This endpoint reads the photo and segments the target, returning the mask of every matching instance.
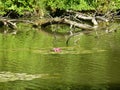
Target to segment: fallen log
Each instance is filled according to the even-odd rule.
[[[90,21],[94,24],[92,25],[98,25],[97,21],[96,21],[95,17],[87,16],[85,16],[81,14],[78,13],[74,16],[78,18],[78,19],[87,20],[92,20]]]
[[[49,25],[56,24],[62,24],[63,23],[64,25],[64,18],[60,18],[56,17],[58,18],[51,18],[44,20],[37,21],[36,25],[40,25],[41,27],[45,27]]]
[[[71,25],[75,27],[77,27],[83,29],[91,30],[96,28],[96,27],[86,24],[84,24],[70,20],[63,18],[57,18],[59,17],[55,18],[49,19],[43,22],[37,23],[37,25],[39,25],[43,28],[49,25],[56,24],[65,24],[71,26]]]
[[[100,16],[96,16],[95,18],[103,21],[108,22],[109,20],[105,18]]]
[[[17,31],[16,30],[17,26],[16,23],[12,22],[11,21],[7,19],[1,18],[0,21],[0,25],[1,29],[0,32],[6,34],[7,33],[16,34]]]
[[[94,27],[90,25],[86,24],[77,23],[77,22],[65,19],[64,18],[64,23],[67,24],[77,27],[82,29],[86,29],[90,30],[94,29]]]
[[[1,24],[2,22],[1,26],[5,26],[11,28],[12,29],[16,29],[17,28],[16,23],[9,21],[11,20],[4,19],[0,19]]]
[[[74,11],[70,10],[66,11],[71,14],[74,14],[75,17],[82,20],[90,20],[93,24],[94,25],[98,25],[98,24],[97,20],[101,20],[106,22],[110,21],[108,19],[102,16],[97,16],[93,15],[93,17],[91,16],[85,15],[79,12]]]

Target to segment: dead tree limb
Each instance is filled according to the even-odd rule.
[[[38,23],[36,24],[42,26],[40,27],[45,27],[52,24],[63,24],[70,25],[83,29],[91,30],[95,28],[96,27],[86,24],[84,24],[70,20],[62,18],[52,18],[54,19],[50,19],[40,23]]]
[[[79,28],[83,29],[87,29],[90,30],[94,29],[94,27],[90,25],[86,24],[77,23],[77,22],[65,19],[64,18],[64,23],[67,24],[72,25]]]
[[[96,16],[95,18],[103,21],[108,22],[109,20],[105,18],[100,16]]]
[[[9,21],[11,20],[4,19],[0,19],[0,22],[4,23],[1,25],[8,27],[12,29],[16,29],[17,28],[16,23]]]
[[[16,30],[17,26],[15,22],[11,22],[10,20],[3,18],[0,19],[0,23],[1,31],[0,32],[6,34],[7,33],[16,34],[17,31]]]
[[[86,16],[80,14],[76,14],[76,17],[80,19],[87,20],[91,20],[91,22],[94,23],[92,24],[97,26],[98,24],[95,18],[96,17]]]

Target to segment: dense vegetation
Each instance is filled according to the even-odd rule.
[[[42,11],[40,10],[45,10],[49,8],[50,9],[55,10],[56,8],[62,10],[80,10],[78,11],[85,10],[92,10],[105,12],[109,10],[113,10],[120,9],[120,0],[1,0],[0,3],[0,15],[2,15],[6,16],[11,14],[11,13],[16,15],[17,13],[19,16],[25,14],[27,12],[32,13],[34,14],[39,13]]]

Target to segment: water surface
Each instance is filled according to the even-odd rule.
[[[19,27],[19,29],[24,31],[20,31],[17,35],[5,34],[7,35],[0,34],[0,90],[119,90],[120,88],[120,69],[119,71],[120,65],[120,29],[116,30],[118,31],[114,33],[104,33],[104,35],[102,35],[98,30],[99,38],[96,38],[96,35],[94,31],[91,35],[87,35],[83,34],[79,36],[72,37],[69,42],[68,46],[66,45],[66,41],[68,36],[64,35],[56,35],[44,32],[43,30],[37,30],[33,28],[31,28],[26,25],[26,26]],[[60,52],[54,52],[53,49],[55,47],[59,47],[63,50]],[[76,42],[75,43],[76,38],[80,39]]]

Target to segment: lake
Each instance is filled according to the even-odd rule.
[[[68,45],[65,44],[69,37],[70,36],[54,32],[53,27],[51,27],[53,31],[49,32],[45,31],[47,30],[36,29],[28,25],[21,24],[19,25],[18,26],[18,32],[16,35],[8,34],[0,34],[0,90],[119,90],[120,88],[120,69],[119,71],[120,65],[120,28],[117,28],[117,32],[107,33],[106,33],[104,29],[100,30],[94,31],[88,34],[83,33],[76,36],[71,37],[69,40]],[[54,52],[53,48],[59,48],[62,50],[59,52]],[[113,23],[115,24],[111,27],[118,25],[118,23]],[[62,27],[63,30],[66,27]]]

